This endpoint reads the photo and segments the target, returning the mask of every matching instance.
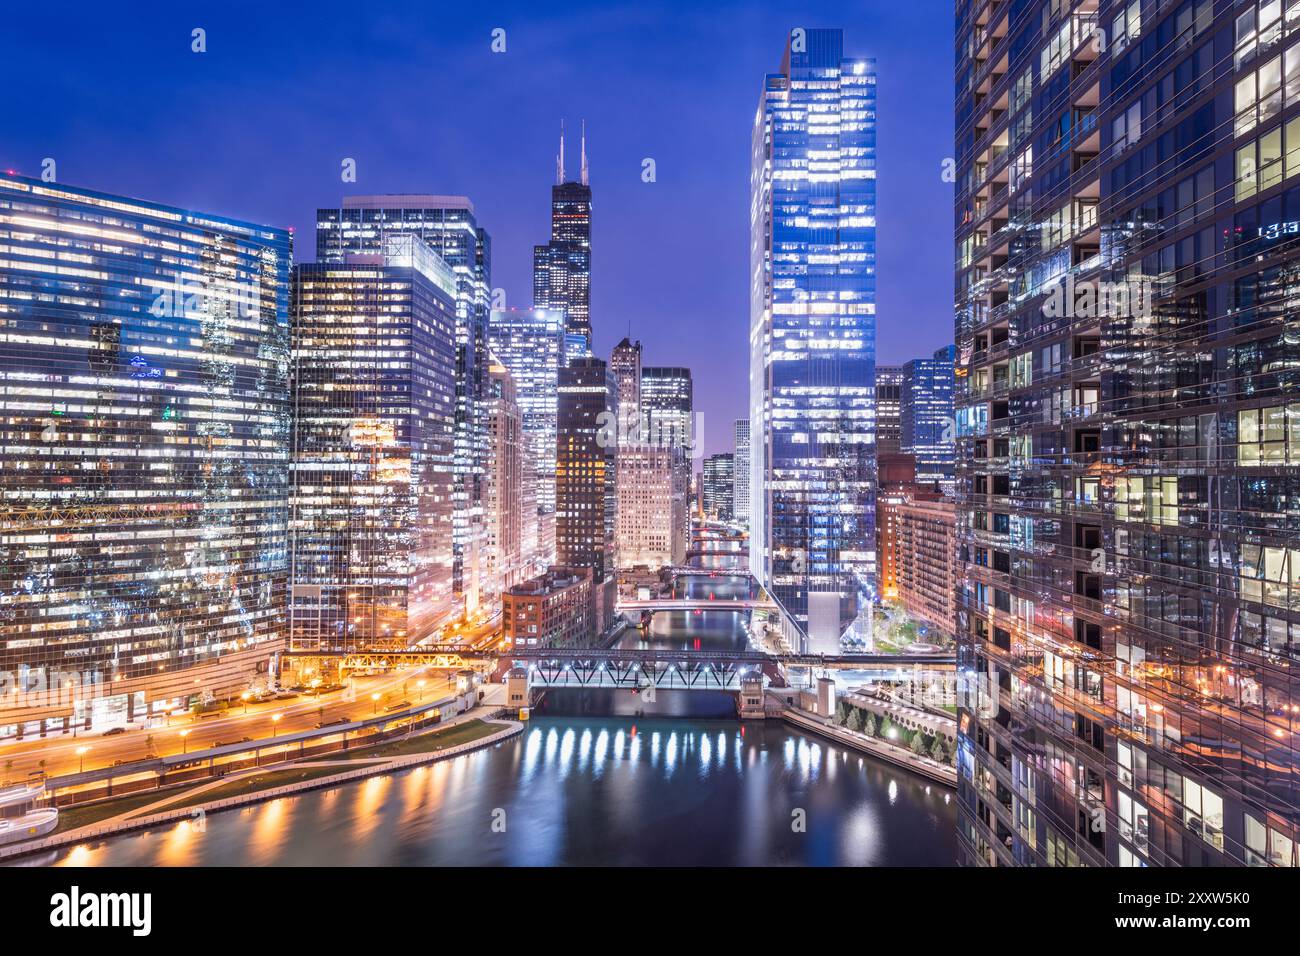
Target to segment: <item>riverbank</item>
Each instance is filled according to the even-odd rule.
[[[853,732],[838,726],[823,718],[787,706],[781,712],[780,717],[792,726],[818,735],[908,770],[934,782],[956,790],[957,780],[955,768],[938,763],[932,759],[918,756],[906,750],[877,741],[863,734]]]
[[[226,775],[212,781],[154,793],[151,801],[141,801],[139,793],[125,799],[112,816],[25,843],[0,848],[0,861],[167,823],[189,820],[203,827],[206,814],[337,785],[447,759],[501,742],[522,732],[525,726],[516,720],[484,719],[472,711],[439,726],[436,730],[375,747],[373,755],[360,751],[340,759],[304,760],[276,770],[254,769]],[[456,740],[468,735],[464,725],[472,722],[501,728],[494,732],[445,747],[437,741],[440,734],[452,734]]]

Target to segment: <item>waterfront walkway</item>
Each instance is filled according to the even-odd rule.
[[[955,789],[957,784],[955,767],[940,763],[927,756],[918,756],[909,750],[881,742],[874,738],[843,728],[829,719],[787,705],[780,713],[781,718],[793,726],[822,736],[849,747],[904,768],[935,782]]]
[[[485,718],[484,714],[497,708],[476,708],[438,725],[435,730],[392,740],[376,746],[376,750],[437,735],[466,722],[477,719],[501,728],[495,733],[451,747],[389,757],[378,755],[370,758],[361,752],[351,759],[321,758],[283,764],[273,769],[255,768],[230,774],[198,784],[157,792],[157,799],[142,805],[133,801],[121,812],[102,820],[32,841],[0,848],[0,860],[54,849],[165,823],[194,821],[200,825],[206,814],[321,788],[332,787],[371,776],[392,773],[414,766],[452,758],[499,742],[522,732],[524,725],[518,721]],[[261,775],[289,774],[304,770],[306,779],[204,802],[194,798]]]

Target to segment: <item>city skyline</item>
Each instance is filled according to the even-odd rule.
[[[10,51],[17,84],[11,136],[0,149],[0,167],[39,177],[45,157],[57,160],[59,181],[294,229],[294,262],[311,261],[317,209],[348,196],[407,193],[466,194],[494,242],[493,285],[506,291],[506,308],[531,305],[533,247],[550,235],[548,188],[553,184],[560,122],[565,122],[569,178],[578,179],[578,144],[584,119],[594,201],[592,290],[593,354],[603,356],[630,330],[659,365],[691,365],[690,330],[708,326],[734,347],[712,357],[717,381],[701,382],[695,406],[706,418],[705,454],[730,451],[730,423],[747,410],[732,384],[746,379],[748,189],[744,181],[748,129],[762,76],[778,58],[793,13],[776,3],[701,11],[688,4],[668,3],[612,11],[578,4],[571,15],[539,14],[525,4],[477,15],[450,9],[436,36],[418,17],[418,6],[399,6],[360,23],[364,44],[323,15],[305,21],[274,9],[250,24],[221,11],[170,12],[129,27],[104,13],[74,5],[92,28],[57,40],[66,68],[27,98],[23,62],[52,55],[40,30],[29,31],[28,47]],[[951,341],[951,296],[920,278],[950,265],[950,184],[941,181],[942,160],[951,154],[950,89],[928,60],[951,57],[951,46],[926,27],[941,4],[894,10],[871,4],[820,3],[804,7],[809,27],[852,22],[863,54],[880,56],[882,169],[896,189],[881,199],[880,361],[901,364]],[[416,127],[416,91],[394,80],[379,103],[369,94],[375,78],[425,73],[424,58],[485,72],[486,82],[442,104],[433,129]],[[142,79],[120,89],[79,65],[97,62],[103,37],[162,65],[177,81],[161,100],[109,122],[149,85]],[[260,122],[265,106],[290,75],[310,77],[313,121]],[[208,53],[190,53],[190,30],[206,27]],[[356,159],[357,182],[340,183],[340,163]],[[506,53],[491,53],[491,30],[506,29]],[[657,182],[642,183],[642,159],[656,159]],[[113,67],[124,82],[137,74],[129,58]],[[325,74],[313,55],[320,49],[336,51]],[[667,86],[656,63],[678,63]],[[670,268],[678,277],[667,286],[653,280]],[[27,100],[44,104],[39,114],[27,114]],[[87,46],[82,57],[69,54],[67,44]],[[270,50],[285,66],[271,69]],[[690,220],[689,233],[670,224]]]

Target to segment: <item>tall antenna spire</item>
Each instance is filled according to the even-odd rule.
[[[565,173],[564,140],[564,123],[562,118],[561,123],[559,153],[557,159],[557,184],[560,185],[564,184]]]
[[[589,184],[588,165],[585,147],[585,118],[582,122],[581,149],[581,184],[585,186]]]

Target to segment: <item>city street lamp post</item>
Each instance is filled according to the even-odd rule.
[[[84,756],[91,748],[88,746],[83,745],[76,748],[76,753],[79,758],[79,773],[84,771]]]
[[[183,756],[187,751],[187,738],[190,733],[190,729],[181,729],[179,732],[183,745]]]

